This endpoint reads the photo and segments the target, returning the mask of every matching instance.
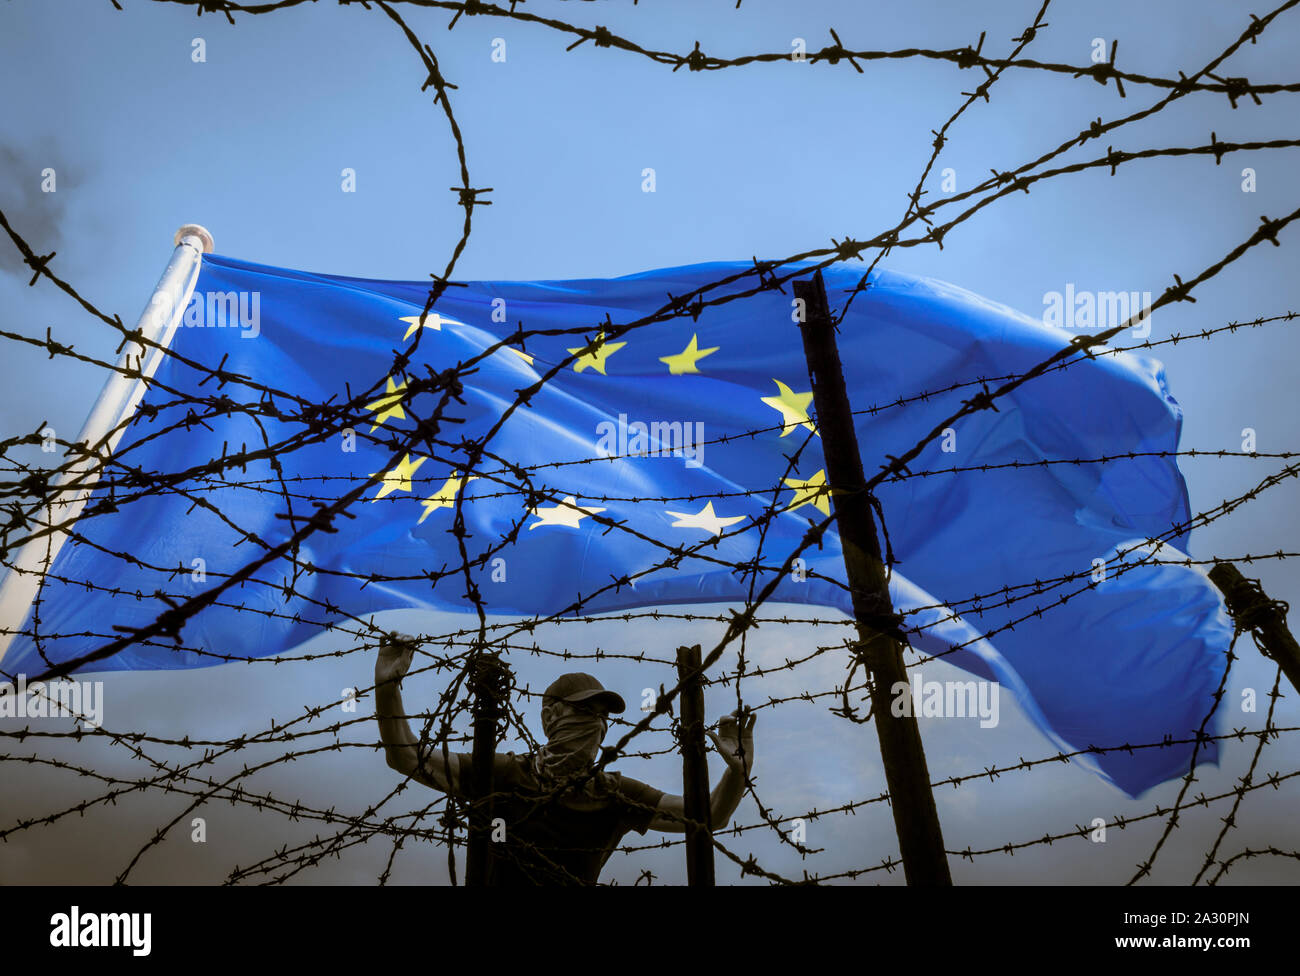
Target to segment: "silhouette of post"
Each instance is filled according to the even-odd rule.
[[[809,281],[793,281],[794,295],[804,302],[803,345],[811,379],[817,426],[825,459],[827,489],[837,521],[858,635],[855,651],[869,671],[873,712],[906,879],[909,885],[943,886],[952,884],[919,728],[913,714],[895,716],[891,707],[895,683],[907,684],[898,625],[893,609],[836,342],[821,270]]]
[[[1228,609],[1239,626],[1256,634],[1265,655],[1278,663],[1295,689],[1300,690],[1300,645],[1287,627],[1285,604],[1270,599],[1256,581],[1247,579],[1229,562],[1218,562],[1207,574],[1224,595]]]
[[[475,697],[472,709],[473,721],[473,737],[471,771],[472,790],[469,811],[469,829],[465,886],[487,886],[491,875],[491,865],[494,854],[492,838],[494,805],[494,764],[497,742],[497,729],[509,687],[509,672],[504,663],[492,654],[482,654],[475,658],[470,675],[470,687]]]
[[[681,693],[681,712],[679,724],[680,746],[683,760],[684,810],[688,823],[686,830],[687,876],[689,886],[715,886],[710,795],[705,738],[704,702],[700,645],[677,648],[677,668]]]

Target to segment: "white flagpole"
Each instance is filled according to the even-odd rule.
[[[125,430],[123,423],[134,414],[163,358],[195,287],[203,254],[215,250],[211,234],[202,226],[186,223],[175,234],[175,250],[136,325],[141,336],[157,345],[131,341],[122,351],[115,370],[104,385],[77,439],[94,455],[78,459],[51,487],[43,519],[32,520],[36,526],[70,524],[79,516],[96,483],[101,465],[112,453]],[[44,574],[68,537],[57,527],[46,536],[28,542],[19,551],[0,585],[0,665],[40,588]]]

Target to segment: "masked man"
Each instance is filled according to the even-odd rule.
[[[683,797],[669,794],[617,772],[592,770],[608,727],[607,715],[625,711],[625,701],[585,672],[561,675],[544,693],[541,718],[547,741],[535,754],[497,753],[494,758],[494,820],[499,819],[505,835],[494,848],[488,884],[499,886],[596,884],[603,865],[628,831],[685,832]],[[407,723],[399,686],[411,663],[415,643],[408,637],[382,640],[375,670],[376,713],[389,767],[426,785],[464,799],[471,799],[471,754],[422,749]],[[725,829],[742,796],[746,772],[752,766],[754,714],[734,713],[720,720],[718,734],[708,733],[728,768],[710,796],[713,830]]]

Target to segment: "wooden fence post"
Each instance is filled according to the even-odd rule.
[[[826,465],[826,481],[837,522],[859,639],[856,649],[870,677],[873,712],[907,884],[937,886],[952,884],[919,728],[911,711],[897,717],[891,708],[894,686],[908,682],[885,572],[837,346],[821,270],[809,281],[793,281],[794,295],[804,302],[803,344],[812,384],[817,425]]]
[[[677,668],[680,686],[681,715],[679,722],[680,743],[683,762],[684,805],[686,819],[695,823],[687,825],[686,840],[688,886],[714,886],[715,882],[710,795],[705,734],[703,679],[701,672],[701,646],[677,648]]]
[[[1237,624],[1257,634],[1266,656],[1277,662],[1295,689],[1300,690],[1300,645],[1287,627],[1284,605],[1270,599],[1254,581],[1246,579],[1231,562],[1218,562],[1207,574],[1223,594],[1228,608]]]
[[[505,664],[494,655],[484,653],[476,657],[470,675],[470,687],[475,697],[473,708],[473,736],[471,776],[472,792],[469,809],[469,829],[465,886],[485,886],[490,884],[492,862],[494,855],[491,837],[494,808],[494,764],[497,742],[497,728],[509,690],[510,673]]]

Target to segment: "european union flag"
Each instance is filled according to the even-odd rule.
[[[93,666],[100,669],[189,668],[284,652],[347,617],[403,606],[472,612],[453,520],[459,504],[474,583],[488,613],[529,617],[681,604],[745,602],[753,580],[735,568],[759,560],[759,589],[829,508],[821,446],[790,293],[770,288],[607,338],[600,329],[646,317],[668,301],[754,266],[715,262],[602,280],[473,283],[449,288],[423,320],[428,284],[308,274],[209,255],[156,382],[115,454],[124,466],[167,479],[165,486],[114,475],[116,511],[91,504],[46,576],[37,627],[30,613],[0,667],[13,676],[83,655],[212,587],[285,540],[316,510],[379,475],[343,516],[184,622],[179,641],[144,640]],[[1176,556],[1188,550],[1186,486],[1173,458],[1182,419],[1159,362],[1130,354],[1103,355],[1049,372],[961,422],[911,463],[913,473],[877,488],[896,561],[891,594],[917,648],[1012,689],[1030,718],[1063,750],[1193,737],[1212,704],[1232,632],[1216,590],[1201,571],[1154,559],[1145,542],[1163,538]],[[899,455],[979,389],[977,380],[1021,373],[1063,347],[1071,335],[945,283],[879,271],[839,328],[840,351],[868,474],[888,454]],[[832,533],[778,584],[772,600],[850,610],[837,537]],[[1099,773],[1132,795],[1187,770],[1191,747],[1099,755]],[[396,455],[392,446],[433,413],[438,394],[415,382],[476,360],[434,437]],[[306,406],[341,402],[375,386],[362,423],[336,430]],[[859,282],[860,269],[835,266],[824,273],[832,303]],[[235,378],[242,375],[297,397],[259,396]],[[261,458],[214,472],[213,460],[247,451]],[[518,395],[571,355],[575,357],[519,406]],[[410,363],[394,372],[394,356],[421,332]],[[223,369],[223,386],[186,361]],[[755,288],[754,276],[705,297]],[[775,504],[759,553],[756,525]],[[533,334],[522,347],[508,339],[519,326]],[[499,424],[478,457],[473,447]]]

